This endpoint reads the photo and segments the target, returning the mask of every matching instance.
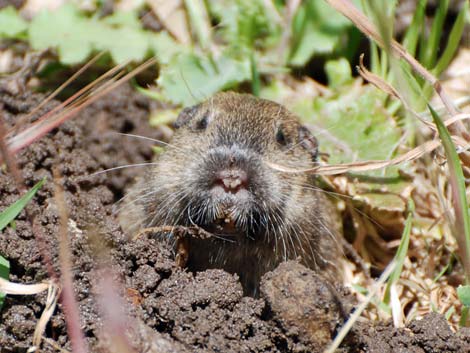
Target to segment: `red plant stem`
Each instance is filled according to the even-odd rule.
[[[84,353],[88,352],[86,342],[82,331],[78,305],[75,298],[73,286],[72,263],[72,255],[70,248],[68,237],[68,216],[63,187],[62,187],[59,173],[57,169],[53,168],[55,191],[55,197],[59,214],[60,221],[59,228],[59,259],[61,271],[61,278],[62,286],[61,301],[64,307],[65,317],[68,333],[74,353]]]
[[[110,267],[102,264],[98,276],[100,277],[99,286],[97,289],[97,295],[98,301],[103,317],[103,329],[111,341],[110,348],[113,352],[120,353],[136,353],[129,341],[126,334],[127,328],[134,328],[136,324],[132,324],[132,320],[126,316],[124,308],[128,305],[118,294],[119,290],[113,281],[113,273],[110,269]]]
[[[3,157],[3,161],[5,161],[8,169],[12,175],[16,183],[18,188],[21,192],[25,190],[24,182],[22,176],[14,158],[6,142],[6,138],[7,130],[5,125],[4,120],[2,115],[0,115],[0,152]],[[3,105],[0,105],[0,111],[3,110]]]

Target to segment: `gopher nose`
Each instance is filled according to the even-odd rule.
[[[226,192],[231,193],[235,193],[241,189],[246,189],[248,182],[248,177],[247,173],[243,170],[239,169],[231,169],[227,170],[222,170],[217,172],[215,176],[215,184],[223,187]]]

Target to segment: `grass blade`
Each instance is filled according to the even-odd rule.
[[[447,160],[449,172],[449,180],[452,191],[452,201],[455,214],[455,223],[453,229],[459,248],[459,253],[465,272],[465,280],[466,284],[470,284],[470,218],[468,212],[468,203],[466,197],[465,179],[460,161],[453,142],[449,133],[442,120],[432,107],[428,105],[430,111],[442,142]]]
[[[44,178],[35,185],[24,195],[18,200],[2,212],[0,214],[0,231],[4,229],[8,224],[13,221],[26,205],[32,198],[39,189],[42,186],[46,179]]]
[[[461,9],[453,26],[445,49],[432,71],[437,77],[447,68],[455,53],[458,48],[466,22],[465,17],[468,10],[468,1],[466,1]]]
[[[432,67],[436,61],[437,54],[442,34],[442,32],[449,4],[449,0],[441,0],[435,14],[434,19],[431,30],[430,35],[427,41],[422,43],[426,46],[422,53],[421,62],[426,68]]]
[[[416,56],[416,50],[418,42],[424,21],[425,15],[425,11],[427,0],[419,0],[416,10],[414,14],[413,19],[407,31],[403,40],[403,45],[405,48],[411,55]]]
[[[405,222],[405,228],[404,228],[399,246],[395,255],[396,265],[395,269],[390,276],[386,287],[383,301],[389,305],[391,299],[390,294],[391,286],[397,282],[400,277],[403,266],[407,253],[409,245],[412,222],[414,210],[414,202],[410,199],[408,203],[408,214],[407,218]]]

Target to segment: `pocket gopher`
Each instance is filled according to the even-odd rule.
[[[208,239],[190,238],[187,266],[194,271],[217,268],[238,274],[246,294],[256,295],[261,276],[286,260],[299,259],[301,263],[333,280],[340,275],[339,266],[340,250],[335,209],[323,191],[316,186],[315,176],[304,173],[287,173],[273,169],[268,163],[274,163],[301,170],[315,166],[318,153],[317,141],[308,129],[300,123],[298,118],[281,105],[246,94],[219,93],[202,103],[182,110],[175,123],[176,131],[170,143],[130,191],[121,213],[121,223],[129,235],[143,228],[165,226],[197,226],[214,235]],[[170,240],[176,237],[167,233]]]

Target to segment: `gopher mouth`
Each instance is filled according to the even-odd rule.
[[[215,219],[210,223],[206,224],[203,228],[209,232],[218,235],[236,235],[242,233],[243,229],[238,225],[234,216],[233,211],[226,211],[224,212],[220,212],[216,219]]]
[[[234,235],[240,233],[242,230],[237,227],[236,222],[233,217],[230,213],[224,213],[214,220],[214,222],[210,224],[206,227],[208,231],[215,234],[228,235]]]

